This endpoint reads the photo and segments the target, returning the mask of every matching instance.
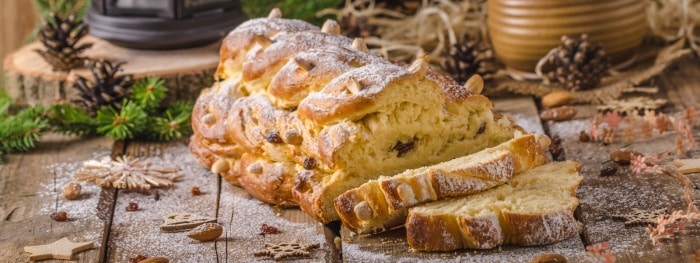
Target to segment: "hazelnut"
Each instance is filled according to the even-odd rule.
[[[68,200],[74,200],[76,199],[80,196],[81,192],[81,185],[77,183],[71,182],[70,181],[63,189],[63,196]]]
[[[626,165],[630,163],[633,158],[638,155],[642,155],[641,153],[628,149],[620,149],[613,151],[610,155],[610,159],[615,162],[622,165]]]

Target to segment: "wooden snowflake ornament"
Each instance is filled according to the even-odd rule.
[[[90,181],[94,182],[102,187],[109,187],[133,189],[149,189],[152,187],[170,187],[181,177],[179,169],[154,165],[150,161],[142,162],[141,160],[125,155],[113,160],[108,156],[99,161],[95,160],[90,160],[84,163],[82,168],[75,173],[75,179],[82,181]]]
[[[292,259],[306,258],[310,258],[310,251],[313,249],[319,248],[320,244],[317,243],[313,244],[301,244],[297,242],[293,243],[281,243],[277,244],[267,243],[265,245],[265,249],[255,252],[253,256],[260,257],[267,257],[271,258],[276,261]]]
[[[624,220],[625,226],[639,225],[643,225],[656,224],[659,216],[666,216],[667,214],[666,209],[650,210],[646,210],[635,208],[633,208],[632,211],[625,214],[618,214],[612,215],[612,218],[616,220]]]

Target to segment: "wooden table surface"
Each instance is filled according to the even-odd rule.
[[[675,237],[653,246],[644,226],[625,226],[623,222],[612,220],[612,214],[629,212],[632,208],[653,209],[663,208],[684,209],[683,187],[672,177],[650,174],[634,175],[625,167],[615,176],[603,177],[599,175],[601,164],[608,160],[610,152],[625,146],[647,154],[673,149],[676,135],[658,136],[650,140],[638,140],[628,145],[579,142],[579,130],[585,130],[596,111],[593,105],[576,106],[580,114],[573,120],[553,123],[539,120],[536,99],[529,97],[493,98],[496,109],[511,114],[527,131],[560,136],[567,159],[581,161],[584,180],[577,193],[581,203],[575,214],[583,226],[581,235],[552,245],[533,247],[505,246],[490,250],[468,250],[446,253],[413,253],[405,242],[405,230],[399,229],[374,236],[355,236],[337,223],[322,226],[297,209],[280,209],[262,204],[237,187],[231,186],[200,166],[189,154],[186,141],[164,143],[116,142],[103,138],[82,138],[51,134],[44,136],[37,148],[28,153],[10,154],[0,166],[0,262],[27,262],[30,254],[23,251],[24,246],[44,244],[66,237],[74,242],[93,241],[96,248],[74,255],[77,262],[125,262],[137,255],[166,257],[173,262],[240,262],[263,261],[252,254],[266,243],[297,241],[303,243],[319,243],[321,248],[313,251],[311,262],[526,262],[543,253],[557,253],[565,256],[572,262],[584,262],[590,259],[585,250],[586,245],[607,241],[618,262],[697,262],[694,255],[700,247],[700,228],[693,222]],[[86,160],[128,154],[160,164],[179,167],[185,176],[171,188],[142,191],[103,189],[91,183],[81,182],[83,193],[78,200],[69,201],[62,197],[62,189]],[[662,89],[655,97],[667,98],[670,103],[661,110],[671,115],[691,106],[700,106],[700,68],[697,58],[686,58],[653,81]],[[159,228],[163,217],[172,212],[189,212],[217,218],[225,230],[221,237],[211,242],[200,242],[189,239],[184,233],[162,233]],[[275,235],[259,235],[262,223],[278,227],[282,233]],[[693,200],[700,200],[699,175],[692,173],[689,177],[695,186],[692,194]],[[57,223],[48,217],[55,211],[67,211],[69,220]],[[125,208],[130,201],[138,203],[139,211],[128,212]],[[202,190],[202,195],[192,196],[191,189],[196,186]],[[700,151],[693,149],[685,157],[698,157]],[[696,127],[692,133],[697,137],[699,131]]]

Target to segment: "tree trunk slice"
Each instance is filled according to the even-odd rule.
[[[179,100],[195,100],[203,88],[210,86],[213,82],[213,75],[219,61],[218,51],[219,43],[211,44],[206,46],[188,49],[160,51],[129,49],[113,45],[107,41],[87,35],[82,41],[95,43],[83,55],[91,59],[106,59],[117,62],[126,62],[122,67],[122,74],[131,74],[136,79],[152,76],[158,76],[164,79],[169,89],[168,102]],[[68,72],[53,71],[51,66],[38,55],[34,50],[44,48],[40,43],[35,42],[21,48],[5,57],[4,61],[5,89],[16,104],[22,105],[53,104],[60,101],[69,101],[78,99],[78,91],[72,88],[72,82],[80,75],[92,81],[91,72],[86,68],[75,69]]]

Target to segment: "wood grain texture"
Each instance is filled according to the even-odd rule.
[[[21,0],[3,0],[0,6],[0,58],[21,47],[25,42],[27,38],[31,33],[34,28],[39,18],[38,14],[33,4],[33,1]],[[0,70],[2,70],[2,65],[0,65]]]
[[[184,100],[195,100],[201,90],[213,84],[213,73],[219,61],[218,52],[218,43],[195,48],[164,51],[140,50],[128,49],[113,45],[107,41],[87,35],[80,43],[93,43],[93,46],[84,52],[83,56],[93,59],[106,59],[116,62],[128,62],[123,65],[121,74],[131,74],[135,80],[152,76],[158,76],[164,79],[169,89],[167,101]],[[18,104],[52,104],[58,101],[70,101],[78,98],[78,91],[72,87],[72,83],[79,75],[92,81],[92,74],[87,68],[75,69],[68,72],[57,72],[34,51],[43,48],[41,43],[33,42],[7,55],[4,59],[5,88],[10,96]]]
[[[73,256],[79,262],[97,262],[104,224],[103,220],[96,215],[97,201],[100,191],[100,187],[92,187],[82,183],[82,195],[76,200],[65,200],[62,195],[62,189],[68,182],[75,181],[72,176],[83,161],[98,155],[109,155],[112,144],[111,140],[103,138],[80,138],[51,134],[43,136],[41,143],[30,154],[24,153],[6,155],[4,164],[0,164],[0,258],[2,262],[28,262],[29,254],[22,251],[24,246],[38,245],[51,243],[66,236],[73,242],[93,241],[96,248]],[[59,211],[67,211],[68,221],[58,223],[50,218],[50,214]]]
[[[180,169],[182,177],[172,188],[153,188],[149,190],[135,190],[119,189],[116,196],[108,245],[105,253],[107,257],[106,262],[128,262],[130,258],[140,255],[151,257],[159,256],[167,258],[174,262],[217,262],[217,256],[214,242],[201,242],[193,240],[187,237],[185,232],[166,233],[161,231],[159,226],[163,223],[163,218],[172,212],[186,212],[211,217],[215,217],[218,183],[215,176],[199,166],[189,154],[187,150],[186,142],[182,141],[164,143],[154,142],[127,142],[125,154],[159,165],[169,167],[176,167]],[[139,209],[132,212],[125,210],[131,201],[137,203]],[[199,187],[203,195],[193,196],[191,192],[192,187]]]
[[[591,118],[597,110],[592,106],[578,106],[580,112],[585,112],[575,120],[564,122],[548,122],[550,134],[561,136],[567,159],[583,162],[581,174],[585,177],[577,194],[582,200],[576,216],[584,225],[583,239],[586,244],[608,242],[618,262],[695,262],[691,256],[700,248],[700,228],[695,224],[689,224],[682,233],[654,247],[644,226],[625,226],[623,222],[611,219],[613,214],[627,213],[633,208],[652,210],[666,208],[670,210],[683,210],[688,206],[683,202],[683,186],[675,179],[665,175],[655,174],[633,174],[627,166],[619,166],[618,174],[607,177],[599,176],[603,163],[609,160],[611,152],[622,147],[628,148],[646,154],[652,154],[667,151],[672,154],[661,162],[661,166],[673,172],[674,168],[670,163],[672,158],[700,157],[700,152],[696,149],[690,151],[687,156],[676,156],[674,148],[676,133],[670,133],[645,140],[637,136],[636,142],[629,144],[617,143],[605,145],[599,142],[584,143],[579,141],[579,131],[588,129]],[[700,67],[694,58],[681,61],[677,67],[670,68],[654,82],[661,88],[661,92],[654,97],[668,98],[670,103],[662,110],[667,114],[679,112],[689,106],[698,106],[698,86]],[[700,195],[696,186],[691,195],[697,206]],[[692,174],[688,176],[697,187],[700,177]],[[694,131],[697,140],[697,126]]]

